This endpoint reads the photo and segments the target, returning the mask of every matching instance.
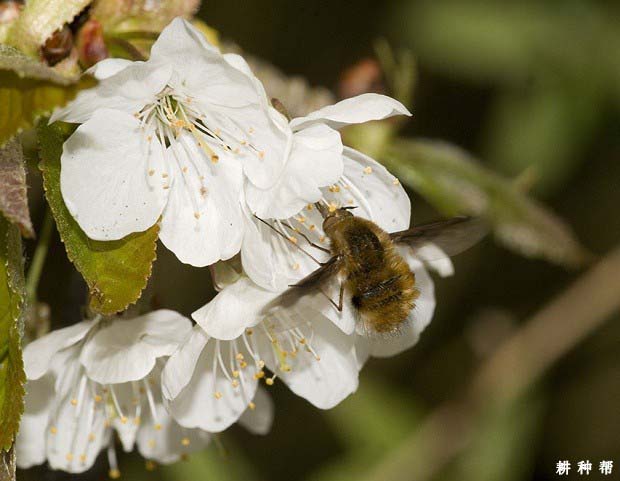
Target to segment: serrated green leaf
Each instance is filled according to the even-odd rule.
[[[21,144],[19,140],[13,139],[0,149],[0,212],[10,221],[19,227],[23,236],[28,237],[34,237],[34,233],[30,217],[28,206],[25,163]]]
[[[44,186],[47,199],[57,224],[57,228],[70,259],[87,282],[91,296],[90,306],[93,310],[105,314],[112,314],[123,310],[138,300],[151,274],[152,264],[156,257],[156,246],[159,230],[158,224],[143,232],[132,234],[118,241],[101,242],[89,239],[73,218],[65,206],[60,189],[60,177],[62,146],[67,134],[60,125],[48,126],[42,121],[38,128]]]
[[[21,240],[18,228],[7,221],[4,217],[0,215],[0,450],[8,451],[11,447],[19,426],[20,417],[23,411],[23,405],[25,376],[21,348],[21,338],[23,331],[23,317],[25,297],[23,271]]]
[[[159,32],[176,17],[180,16],[188,18],[195,14],[200,4],[200,0],[170,0],[158,2],[153,2],[149,0],[136,0],[129,2],[125,0],[99,0],[92,6],[91,16],[101,22],[106,31],[113,33],[136,31],[142,31]]]
[[[491,222],[496,236],[506,246],[530,257],[539,257],[568,266],[577,266],[588,258],[588,254],[582,247],[566,224],[542,205],[525,195],[507,180],[486,169],[461,149],[445,143],[428,140],[397,140],[392,143],[382,161],[404,184],[416,190],[445,215],[454,215],[458,213],[484,216]]]
[[[15,46],[25,53],[34,56],[38,53],[39,49],[52,34],[66,23],[70,23],[80,12],[90,4],[92,0],[29,0],[25,5],[20,14],[8,33],[6,40],[7,44]]]

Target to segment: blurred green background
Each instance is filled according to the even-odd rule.
[[[534,181],[531,192],[571,225],[583,244],[599,257],[620,243],[620,3],[616,1],[380,1],[360,0],[356,2],[208,0],[202,6],[199,17],[249,53],[268,60],[288,74],[303,75],[311,84],[337,91],[343,70],[372,55],[375,39],[385,37],[396,50],[411,49],[419,69],[412,104],[413,118],[406,124],[403,134],[443,139],[468,149],[488,167],[512,178],[526,171]],[[182,463],[148,472],[138,455],[121,455],[120,466],[126,480],[340,481],[374,479],[372,470],[399,448],[444,402],[457,398],[495,347],[583,272],[520,257],[488,240],[455,259],[456,276],[436,281],[438,306],[435,318],[414,349],[395,358],[371,360],[361,375],[359,391],[333,410],[323,413],[289,392],[281,383],[272,387],[277,411],[272,431],[267,437],[254,437],[235,427],[221,438],[226,454],[214,446]],[[477,421],[470,444],[435,473],[432,480],[505,481],[556,479],[555,463],[562,458],[573,461],[572,478],[576,478],[576,461],[588,459],[596,466],[604,458],[616,461],[615,476],[620,476],[620,319],[617,314],[552,366],[542,379],[514,403],[485,411]],[[208,272],[179,264],[168,251],[161,248],[150,290],[155,303],[189,314],[211,296]],[[47,269],[53,273],[42,280],[40,299],[51,304],[55,326],[78,321],[85,291],[56,238]],[[23,480],[100,479],[107,477],[107,464],[102,458],[95,469],[79,477],[39,468],[20,473]],[[420,196],[411,192],[415,222],[440,217]],[[422,465],[430,460],[412,448],[411,463]],[[449,439],[455,435],[450,425],[432,435]],[[416,479],[410,471],[399,472],[398,481]],[[41,221],[43,211],[34,210],[35,220]]]

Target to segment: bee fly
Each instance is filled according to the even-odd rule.
[[[283,293],[277,300],[281,305],[290,304],[306,292],[317,289],[322,290],[334,276],[340,280],[338,303],[325,294],[338,311],[342,311],[345,291],[363,327],[362,332],[368,335],[397,334],[413,310],[419,294],[414,273],[398,250],[397,245],[404,245],[416,249],[429,244],[437,246],[447,255],[454,255],[467,249],[480,240],[487,231],[480,219],[468,217],[456,217],[443,221],[422,225],[403,231],[387,233],[372,221],[354,215],[349,211],[355,207],[347,207],[329,210],[320,203],[315,203],[323,218],[323,231],[330,241],[330,250],[309,242],[311,246],[328,252],[333,256],[313,272]]]

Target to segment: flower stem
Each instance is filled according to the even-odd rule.
[[[29,303],[33,306],[37,299],[37,291],[44,263],[48,253],[51,236],[54,226],[54,221],[49,206],[46,210],[39,238],[30,267],[27,274],[26,283],[26,290]]]

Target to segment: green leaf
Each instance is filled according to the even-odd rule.
[[[0,212],[9,220],[20,228],[22,234],[26,237],[34,237],[34,233],[30,217],[28,206],[26,176],[23,153],[21,144],[19,140],[14,139],[6,144],[4,148],[0,148]]]
[[[21,348],[21,338],[23,331],[23,317],[25,297],[23,271],[21,239],[18,228],[7,221],[4,217],[0,216],[0,450],[8,451],[11,447],[19,426],[20,417],[23,411],[24,386],[25,380]]]
[[[64,128],[57,124],[48,127],[44,121],[38,125],[38,131],[42,162],[41,166],[46,196],[56,222],[58,231],[64,244],[69,258],[87,282],[91,296],[90,306],[93,310],[105,314],[111,314],[121,311],[138,300],[150,277],[153,263],[156,257],[156,246],[159,230],[158,224],[143,232],[132,234],[118,241],[103,242],[89,239],[73,218],[65,206],[60,189],[60,177],[62,146],[67,136]]]
[[[66,23],[70,23],[80,12],[90,4],[92,0],[29,0],[25,5],[20,14],[8,33],[6,43],[14,46],[31,56],[36,56],[40,48],[51,35]]]
[[[417,191],[445,215],[454,215],[458,213],[483,216],[489,219],[499,241],[526,256],[538,257],[569,266],[576,266],[588,259],[589,255],[581,246],[568,226],[556,216],[537,202],[519,191],[512,183],[488,170],[473,159],[464,150],[448,144],[429,140],[395,140],[381,160],[403,183]]]
[[[57,106],[62,106],[75,97],[78,91],[93,85],[93,80],[89,76],[78,80],[62,77],[48,67],[26,57],[13,49],[0,45],[0,106],[0,148],[4,145],[9,139],[23,130],[34,126],[38,118],[48,114]]]

